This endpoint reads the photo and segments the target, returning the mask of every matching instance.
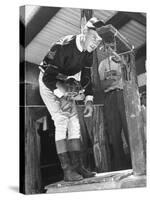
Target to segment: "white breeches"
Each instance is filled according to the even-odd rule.
[[[80,126],[77,112],[75,104],[72,112],[73,113],[69,114],[64,112],[60,109],[60,104],[59,100],[50,89],[46,87],[42,80],[43,74],[44,73],[40,72],[39,79],[39,86],[40,94],[51,116],[54,121],[55,127],[55,141],[57,141],[62,140],[67,138],[70,139],[75,139],[80,138]]]

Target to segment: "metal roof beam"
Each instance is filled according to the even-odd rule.
[[[59,7],[41,7],[34,16],[28,24],[26,28],[25,29],[25,48],[33,39],[43,28],[48,22],[60,9]]]
[[[118,12],[111,18],[105,23],[108,24],[112,24],[116,29],[120,29],[132,19],[127,15],[125,13],[127,12],[119,12],[121,11]]]
[[[146,17],[140,13],[130,12],[122,12],[120,11],[118,12],[111,18],[105,23],[108,24],[112,24],[116,29],[120,29],[131,20],[132,20],[132,19],[145,26],[146,26]]]
[[[146,26],[146,17],[140,13],[130,12],[126,12],[125,15],[126,15],[132,19],[145,26]]]

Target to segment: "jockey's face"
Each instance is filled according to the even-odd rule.
[[[88,29],[85,34],[84,49],[88,51],[89,52],[91,52],[95,50],[101,42],[102,40],[102,39],[95,30],[89,29]]]

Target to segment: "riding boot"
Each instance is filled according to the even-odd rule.
[[[82,160],[80,151],[71,151],[73,152],[69,152],[71,158],[73,169],[79,174],[83,176],[83,178],[88,178],[93,177],[97,174],[95,172],[91,172],[84,167],[83,162]]]
[[[86,169],[85,168],[83,164],[81,153],[81,143],[80,139],[71,139],[69,140],[68,141],[68,145],[69,153],[71,160],[71,164],[74,170],[79,174],[83,176],[83,178],[89,178],[95,176],[96,173],[95,172],[91,172]]]
[[[77,172],[73,170],[70,164],[70,159],[68,155],[68,152],[66,152],[58,154],[59,159],[61,163],[62,168],[64,173],[64,181],[79,181],[83,179],[82,175],[78,174]]]

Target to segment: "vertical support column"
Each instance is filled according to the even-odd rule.
[[[124,85],[124,99],[126,111],[126,115],[127,119],[129,136],[131,154],[132,162],[132,167],[135,175],[141,175],[146,173],[146,164],[145,145],[143,136],[144,128],[142,123],[141,114],[141,110],[140,99],[137,82],[137,78],[135,64],[135,58],[133,53],[125,55],[124,58],[124,62],[125,64],[123,69]]]
[[[93,106],[94,110],[93,109],[93,114],[92,118],[84,118],[83,113],[84,107],[81,105],[79,105],[78,108],[79,120],[80,122],[82,139],[85,150],[84,151],[84,157],[88,150],[89,150],[88,138],[89,136],[92,145],[93,157],[94,158],[96,171],[101,173],[102,172],[106,172],[110,171],[110,153],[108,144],[108,140],[105,133],[104,122],[103,110],[103,106],[101,105],[95,105]]]
[[[101,89],[101,85],[98,73],[98,66],[99,60],[97,51],[99,50],[95,50],[93,53],[93,65],[91,69],[91,78],[93,86],[94,98],[94,102],[100,104],[98,103],[103,103],[103,90]],[[83,9],[81,11],[81,33],[84,26],[89,19],[93,16],[93,10]]]
[[[89,19],[93,16],[93,10],[89,9],[81,9],[81,24],[80,22],[81,26],[81,32],[82,30],[84,27],[84,26]]]
[[[88,142],[90,138],[90,142],[92,142],[85,123],[85,119],[83,115],[83,113],[84,107],[81,111],[80,108],[78,111],[80,124],[81,128],[81,134],[83,146],[82,153],[83,151],[83,158],[85,166],[86,166],[87,168],[89,163],[87,158],[89,157],[89,146]],[[80,27],[81,31],[80,29],[81,34],[83,30],[85,25],[89,19],[93,16],[93,10],[89,9],[81,9]]]
[[[25,190],[25,194],[33,194],[40,193],[41,191],[41,184],[40,167],[40,158],[38,154],[39,145],[38,147],[38,145],[36,132],[35,121],[33,118],[32,113],[32,108],[25,107],[25,136],[24,140],[25,144]]]

